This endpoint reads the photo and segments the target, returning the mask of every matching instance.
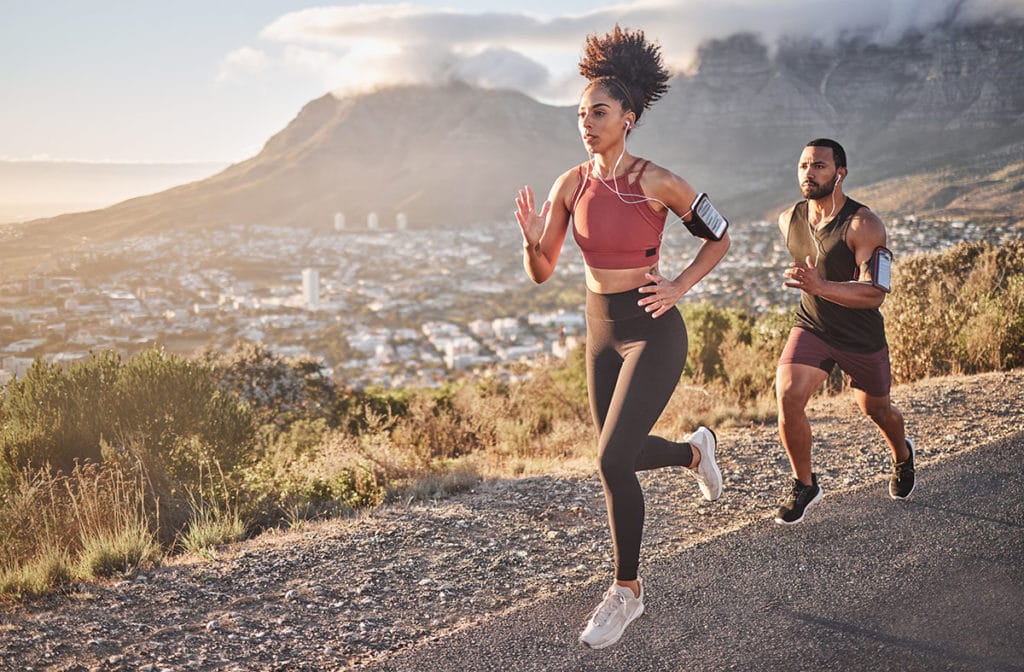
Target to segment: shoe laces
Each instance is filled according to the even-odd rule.
[[[813,485],[809,486],[803,484],[798,480],[794,478],[787,497],[782,498],[786,506],[794,506],[803,499],[806,499],[808,494],[814,486]]]
[[[609,620],[611,616],[624,607],[625,603],[625,597],[612,585],[606,592],[601,602],[595,610],[591,618],[597,626],[603,625]]]
[[[894,462],[892,465],[892,473],[898,477],[902,477],[908,475],[913,474],[915,470],[911,459],[898,463]]]

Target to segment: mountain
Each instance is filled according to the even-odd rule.
[[[795,164],[804,143],[815,136],[835,137],[846,146],[850,160],[849,190],[877,208],[956,216],[956,212],[1020,221],[1024,171],[1024,22],[941,26],[928,33],[911,33],[887,46],[853,34],[829,44],[807,39],[784,40],[773,51],[752,34],[742,34],[701,44],[693,71],[676,76],[666,97],[645,115],[630,141],[631,150],[677,171],[734,217],[763,217],[796,198]],[[287,127],[269,139],[259,154],[211,177],[100,210],[26,223],[14,231],[18,245],[3,244],[4,275],[82,240],[108,240],[171,229],[208,228],[243,222],[328,228],[336,211],[357,223],[374,211],[384,223],[405,212],[411,227],[464,226],[510,219],[515,190],[529,183],[542,195],[558,174],[586,157],[578,138],[573,107],[545,106],[520,93],[482,89],[456,83],[440,86],[404,86],[343,99],[328,94],[307,104]]]
[[[890,205],[918,211],[942,211],[959,197],[976,189],[991,191],[973,205],[983,212],[991,202],[994,215],[1021,218],[1024,209],[1012,194],[1020,191],[1024,160],[1024,43],[1024,24],[950,27],[927,34],[906,34],[896,45],[879,45],[857,36],[829,45],[809,40],[786,40],[773,54],[753,35],[737,35],[700,46],[696,73],[677,78],[664,102],[651,111],[650,125],[659,124],[659,140],[668,140],[677,154],[678,168],[696,176],[691,182],[719,190],[741,214],[774,211],[775,203],[797,199],[795,167],[802,145],[813,137],[833,137],[846,147],[851,169],[846,185],[872,193],[890,179],[919,174],[933,176]],[[1006,182],[992,191],[992,182]]]

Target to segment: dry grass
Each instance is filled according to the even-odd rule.
[[[13,490],[6,494],[0,507],[0,569],[0,595],[34,595],[70,582],[128,574],[137,568],[158,562],[162,554],[146,510],[145,485],[141,476],[114,468],[101,470],[94,465],[78,466],[71,475],[58,476],[42,471],[22,475]]]

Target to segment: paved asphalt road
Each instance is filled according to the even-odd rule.
[[[767,520],[684,551],[671,560],[642,568],[647,587],[646,612],[613,648],[592,652],[577,644],[578,633],[606,586],[603,580],[569,593],[564,592],[435,642],[398,654],[375,669],[408,672],[463,670],[540,671],[776,671],[831,670],[912,671],[965,670],[993,672],[1024,671],[1024,432],[919,470],[918,487],[908,502],[890,501],[883,479],[844,495],[827,494],[801,525],[783,529]]]

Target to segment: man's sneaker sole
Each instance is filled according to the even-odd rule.
[[[891,484],[888,489],[890,497],[894,500],[904,500],[908,499],[916,487],[917,482],[916,475],[916,450],[914,443],[911,439],[906,439],[907,445],[911,452],[911,457],[914,458],[914,465],[915,469],[914,476],[914,483],[906,494],[901,496],[892,492]]]
[[[606,642],[595,645],[590,644],[581,638],[579,639],[580,643],[589,649],[594,650],[600,650],[611,646],[617,643],[625,632],[629,625],[642,615],[644,612],[644,606],[642,603],[640,607],[632,617],[628,619],[617,636],[613,639]]]
[[[795,525],[801,523],[809,510],[823,497],[823,489],[819,486],[819,490],[817,494],[805,507],[803,512],[800,517],[792,521],[786,521],[780,516],[776,516],[774,520],[777,524],[784,525]]]

